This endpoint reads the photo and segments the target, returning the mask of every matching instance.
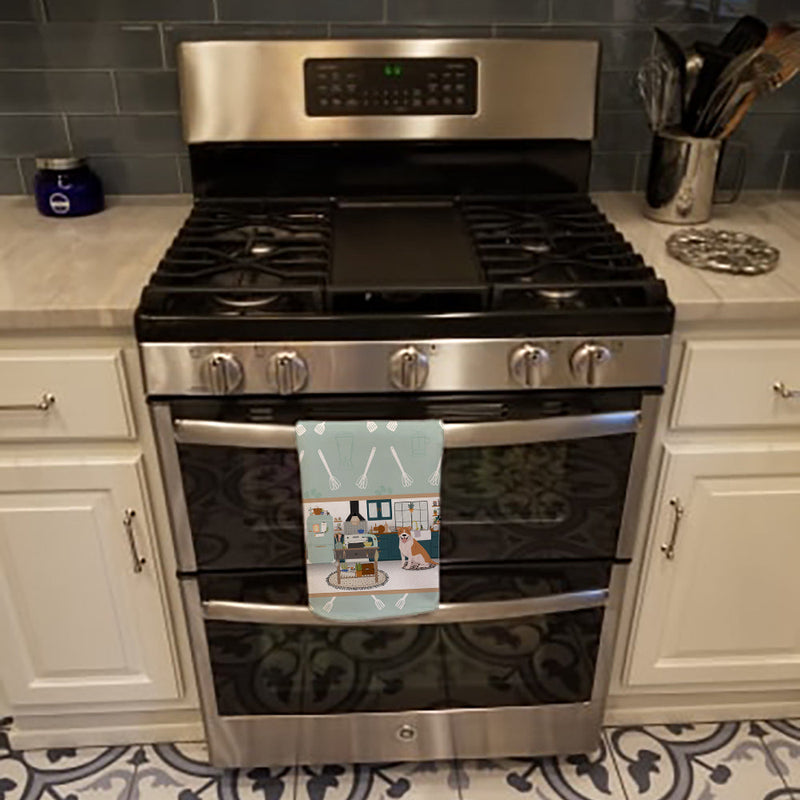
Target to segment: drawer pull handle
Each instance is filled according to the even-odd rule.
[[[671,536],[669,542],[661,545],[661,550],[665,555],[668,560],[673,560],[675,556],[675,549],[680,522],[685,512],[685,511],[678,497],[672,497],[669,502],[674,511],[674,515]]]
[[[0,405],[0,411],[37,411],[48,412],[56,402],[56,397],[52,394],[47,392],[42,395],[41,399],[38,403],[16,404],[8,404]]]
[[[136,514],[135,510],[131,509],[126,509],[123,516],[123,525],[126,532],[133,560],[133,570],[136,574],[142,572],[143,568],[147,560],[139,555],[137,544],[133,529],[134,521]]]
[[[790,390],[782,381],[778,381],[773,384],[774,392],[784,399],[800,399],[800,390]]]

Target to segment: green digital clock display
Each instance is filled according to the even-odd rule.
[[[387,77],[400,77],[402,74],[402,66],[399,64],[386,63],[383,68],[384,75]]]

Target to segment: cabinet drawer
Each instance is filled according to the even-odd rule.
[[[800,341],[776,340],[688,342],[685,347],[682,370],[671,423],[673,428],[771,427],[775,426],[800,425],[800,398],[783,397],[773,388],[776,382],[782,382],[788,390],[800,389]]]
[[[135,432],[120,349],[105,349],[40,353],[28,351],[7,351],[0,353],[0,441],[120,438],[133,438]],[[43,399],[48,395],[53,397],[52,404]]]

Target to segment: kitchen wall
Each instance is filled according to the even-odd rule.
[[[633,85],[634,70],[651,48],[651,26],[657,22],[687,44],[701,37],[715,42],[740,13],[757,13],[769,21],[785,18],[800,20],[800,0],[0,0],[0,194],[31,190],[34,154],[69,150],[88,155],[110,193],[170,193],[191,190],[188,163],[180,136],[175,71],[175,45],[182,40],[214,38],[309,38],[395,36],[600,37],[604,47],[599,126],[593,171],[595,189],[631,189],[643,183],[649,136]],[[752,188],[800,189],[800,80],[759,104],[746,120],[739,136],[750,146],[746,185]]]

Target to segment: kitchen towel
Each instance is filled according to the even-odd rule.
[[[301,421],[296,424],[296,442],[300,467],[309,605],[313,612],[323,617],[348,621],[369,621],[428,612],[438,607],[439,597],[440,480],[443,450],[443,429],[439,420]]]

